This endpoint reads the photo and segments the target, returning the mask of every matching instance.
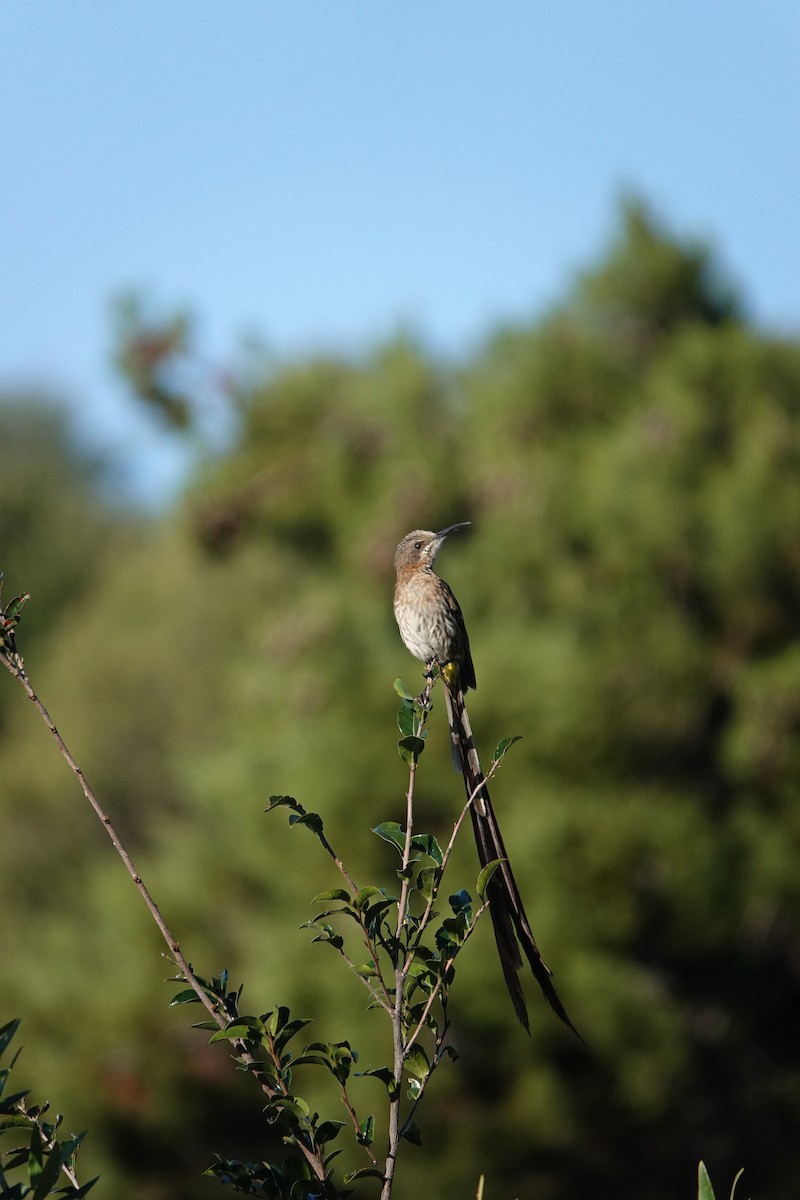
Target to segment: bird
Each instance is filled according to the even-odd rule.
[[[477,685],[467,630],[460,605],[448,584],[434,570],[437,556],[449,534],[470,524],[460,521],[437,532],[417,529],[407,534],[397,546],[395,558],[396,581],[393,608],[402,641],[411,654],[426,665],[430,673],[437,671],[443,682],[454,763],[463,776],[481,868],[499,860],[499,865],[489,879],[486,894],[502,971],[517,1016],[526,1031],[530,1033],[526,1001],[519,974],[523,967],[522,950],[548,1003],[559,1018],[583,1041],[555,990],[551,972],[543,960],[534,937],[508,857],[480,763],[466,707],[465,693]]]

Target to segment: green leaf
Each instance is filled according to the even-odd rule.
[[[402,1131],[401,1136],[412,1144],[418,1146],[422,1145],[421,1131],[415,1122],[410,1122]]]
[[[398,748],[401,758],[409,764],[417,762],[425,747],[425,742],[422,738],[414,736],[408,736],[401,739],[398,743]]]
[[[311,1023],[311,1019],[298,1019],[289,1022],[282,1027],[275,1039],[276,1050],[281,1053],[290,1040],[302,1029]]]
[[[341,907],[326,909],[317,913],[309,920],[301,923],[298,927],[299,929],[312,928],[322,928],[328,930],[333,928],[325,921],[329,916],[347,915],[357,921],[357,915],[354,908],[349,905],[342,905]]]
[[[494,753],[493,758],[493,763],[501,763],[507,751],[512,745],[521,740],[521,735],[514,735],[514,736],[502,739],[498,744]]]
[[[91,1188],[94,1188],[95,1184],[100,1176],[101,1175],[96,1175],[94,1179],[89,1181],[89,1183],[84,1183],[83,1187],[78,1189],[77,1192],[72,1193],[70,1200],[83,1200],[84,1196],[88,1196]]]
[[[189,988],[177,993],[170,1002],[170,1006],[176,1006],[189,1003],[201,1003],[194,989]]]
[[[434,866],[422,868],[417,875],[416,888],[426,903],[432,899],[438,874],[439,874],[439,868]]]
[[[741,1167],[737,1173],[733,1181],[729,1200],[734,1200],[734,1194],[736,1190],[736,1187],[740,1178],[744,1172],[744,1167]]]
[[[436,944],[444,958],[452,958],[463,942],[466,930],[466,921],[464,913],[457,917],[446,919],[435,933]]]
[[[437,866],[441,866],[443,861],[443,853],[436,838],[432,835],[428,834],[415,834],[412,838],[411,845],[435,861]]]
[[[393,687],[395,691],[402,699],[413,702],[414,697],[408,689],[402,679],[399,677],[394,680]]]
[[[308,1104],[302,1097],[292,1096],[282,1096],[271,1099],[270,1106],[280,1109],[282,1114],[289,1114],[306,1121],[310,1115],[310,1110]]]
[[[296,811],[303,812],[302,807],[294,797],[286,795],[270,795],[269,802],[265,811],[269,812],[278,807],[289,807]]]
[[[382,1068],[372,1069],[356,1073],[361,1077],[374,1077],[383,1082],[386,1087],[390,1100],[394,1100],[398,1092],[398,1085],[392,1072],[387,1066]]]
[[[339,1078],[345,1066],[348,1074],[350,1063],[355,1060],[356,1055],[346,1042],[333,1044],[320,1042],[314,1042],[306,1046],[302,1054],[292,1059],[292,1066],[307,1064],[323,1065]]]
[[[358,892],[353,902],[356,908],[360,909],[364,907],[370,898],[377,896],[385,898],[385,894],[379,887],[372,885],[367,885]]]
[[[367,909],[365,916],[365,924],[367,929],[371,936],[374,934],[384,914],[397,903],[396,897],[388,897],[380,902],[377,902]]]
[[[316,1131],[315,1137],[318,1144],[324,1145],[333,1141],[338,1135],[345,1122],[329,1120],[322,1123]]]
[[[308,827],[317,834],[321,834],[324,828],[322,819],[317,813],[309,812],[304,812],[300,815],[294,814],[290,816],[289,821],[290,826],[299,825],[303,825]]]
[[[316,895],[311,902],[314,905],[332,900],[340,900],[350,902],[351,896],[349,892],[344,889],[338,888],[322,892]]]
[[[60,1177],[62,1167],[68,1156],[58,1141],[56,1141],[38,1173],[38,1178],[32,1194],[32,1200],[46,1200],[55,1189]],[[33,1182],[33,1171],[31,1171],[31,1179]]]
[[[476,889],[477,894],[481,901],[485,900],[486,891],[489,881],[495,872],[504,860],[500,859],[494,859],[485,866],[480,872],[477,880]]]
[[[31,1129],[31,1137],[28,1154],[29,1176],[32,1183],[39,1178],[43,1167],[42,1138],[37,1126],[34,1124]]]
[[[715,1194],[707,1170],[703,1161],[701,1159],[698,1169],[698,1200],[715,1200]]]
[[[427,1055],[423,1047],[416,1043],[409,1051],[404,1064],[408,1075],[412,1078],[423,1080],[430,1074],[430,1063]]]
[[[99,1177],[98,1175],[80,1187],[75,1193],[75,1191],[67,1193],[69,1200],[83,1200],[98,1181]]]
[[[364,964],[354,965],[352,969],[359,977],[370,978],[377,977],[378,973],[374,963],[370,963],[368,964]]]
[[[438,973],[430,967],[418,962],[413,962],[408,969],[408,977],[428,995],[431,992],[438,981]]]
[[[341,950],[344,944],[344,940],[342,936],[335,933],[330,927],[326,927],[325,933],[319,935],[312,939],[312,945],[317,943],[328,944],[337,950]]]
[[[269,1034],[274,1036],[287,1022],[289,1015],[289,1010],[287,1006],[283,1005],[276,1009],[262,1015],[260,1019],[264,1027]],[[255,1023],[255,1018],[241,1018],[251,1023]]]
[[[405,736],[416,734],[419,722],[412,704],[409,701],[400,707],[397,713],[398,730]]]
[[[471,915],[471,896],[465,889],[462,889],[448,897],[449,903],[454,913],[458,916],[462,914]]]
[[[384,1177],[383,1173],[377,1169],[371,1168],[362,1168],[350,1174],[344,1176],[344,1182],[348,1184],[353,1181],[370,1178],[374,1178],[382,1181]]]
[[[401,853],[405,850],[406,833],[397,822],[385,822],[373,828],[373,832],[383,839],[395,845]]]
[[[219,1030],[210,1038],[210,1043],[234,1039],[249,1040],[260,1040],[263,1033],[263,1024],[258,1018],[250,1017],[243,1017],[232,1022],[224,1029]]]
[[[374,1129],[375,1121],[373,1115],[369,1115],[359,1123],[359,1128],[357,1138],[359,1143],[367,1146],[371,1145],[374,1139]]]
[[[0,1028],[0,1055],[2,1055],[5,1051],[15,1035],[20,1024],[20,1018],[10,1020]]]

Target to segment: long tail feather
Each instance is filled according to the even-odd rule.
[[[552,973],[543,960],[533,935],[509,861],[477,754],[462,690],[457,682],[451,691],[445,682],[444,690],[447,707],[454,761],[462,771],[467,797],[473,797],[470,811],[481,868],[496,860],[501,860],[487,886],[490,914],[504,977],[516,1013],[524,1028],[529,1031],[528,1014],[519,975],[523,964],[521,948],[546,999],[559,1018],[583,1040],[567,1013],[552,982]]]

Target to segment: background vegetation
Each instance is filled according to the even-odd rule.
[[[616,240],[549,313],[527,326],[498,329],[464,363],[444,363],[403,337],[358,357],[231,366],[225,394],[232,437],[224,453],[206,454],[178,504],[149,520],[113,507],[57,411],[27,396],[5,399],[0,444],[0,556],[9,591],[34,593],[19,634],[29,674],[121,830],[197,970],[243,976],[251,1010],[284,1003],[319,1022],[318,1037],[356,1040],[364,1063],[385,1059],[378,1018],[361,1014],[363,993],[297,926],[311,915],[310,896],[336,884],[329,865],[264,807],[269,793],[290,792],[316,811],[365,883],[394,870],[391,852],[367,831],[380,819],[401,819],[405,769],[396,752],[394,676],[417,678],[390,615],[393,547],[408,529],[470,519],[473,530],[450,541],[439,564],[466,609],[479,685],[470,713],[481,746],[522,733],[493,792],[536,934],[588,1051],[559,1026],[531,986],[532,1040],[525,1039],[506,1000],[487,923],[464,955],[452,1013],[459,1063],[436,1079],[421,1118],[424,1142],[402,1165],[396,1195],[470,1196],[484,1171],[487,1197],[691,1196],[701,1156],[720,1187],[745,1163],[748,1195],[777,1200],[800,1191],[798,985],[800,970],[800,639],[800,346],[750,327],[744,305],[707,247],[673,237],[638,203],[624,206]],[[232,1076],[224,1051],[186,1028],[186,1010],[167,1011],[166,965],[144,909],[20,691],[0,683],[0,902],[2,906],[2,1020],[21,1015],[26,1077],[90,1134],[83,1173],[104,1175],[94,1194],[169,1200],[219,1195],[219,1184],[197,1180],[212,1152],[257,1156],[265,1134],[253,1086]],[[119,364],[173,436],[195,436],[201,416],[178,384],[194,354],[191,323],[170,317],[154,328],[130,310],[120,332]],[[427,829],[444,831],[461,801],[439,712],[417,787]],[[470,887],[476,867],[465,844],[457,867]]]

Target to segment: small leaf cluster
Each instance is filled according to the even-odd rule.
[[[398,727],[402,736],[398,743],[398,748],[401,758],[410,765],[416,765],[424,749],[427,736],[426,722],[430,706],[430,683],[421,696],[413,697],[402,680],[399,678],[394,681],[394,689],[401,698],[401,704],[397,716]]]
[[[397,821],[384,821],[372,831],[395,848],[402,860],[396,874],[401,884],[396,895],[379,886],[335,888],[316,895],[313,902],[321,907],[304,926],[315,933],[314,942],[326,944],[338,951],[369,993],[369,1006],[398,1015],[404,1038],[404,1065],[409,1078],[408,1098],[416,1102],[432,1069],[444,1053],[456,1057],[450,1048],[444,1048],[448,995],[454,976],[454,959],[475,926],[484,905],[474,910],[470,893],[463,888],[448,897],[448,909],[444,917],[435,907],[452,843],[444,851],[435,837],[427,833],[409,834]],[[271,797],[271,807],[291,807],[290,823],[310,826],[331,854],[319,814],[307,813],[292,796]],[[339,926],[339,917],[353,923],[368,956],[363,960],[350,952]],[[391,1102],[398,1098],[401,1086],[394,1072],[387,1070],[364,1072],[384,1080]],[[419,1043],[420,1034],[426,1029],[433,1035],[434,1050],[432,1059]],[[478,888],[481,898],[496,863],[481,871]]]
[[[701,1161],[698,1168],[698,1200],[716,1200],[715,1193],[705,1163]],[[729,1200],[734,1200],[735,1191],[739,1180],[743,1174],[744,1168],[741,1168],[737,1173],[733,1181],[731,1188]]]
[[[323,1119],[293,1087],[294,1068],[309,1064],[325,1068],[336,1078],[346,1101],[346,1084],[357,1056],[347,1042],[334,1043],[312,1042],[298,1053],[289,1044],[311,1022],[293,1017],[285,1005],[257,1016],[240,1013],[241,988],[229,991],[227,971],[215,978],[199,981],[217,1010],[228,1017],[224,1027],[211,1020],[196,1023],[195,1028],[214,1030],[210,1042],[231,1042],[238,1065],[255,1076],[268,1099],[263,1111],[268,1122],[281,1128],[284,1142],[295,1149],[282,1163],[246,1163],[218,1157],[207,1173],[245,1194],[276,1200],[342,1200],[351,1192],[337,1188],[331,1180],[330,1165],[339,1151],[329,1152],[327,1148],[338,1136],[344,1122]],[[199,1003],[197,993],[190,987],[177,993],[172,1005]],[[358,1125],[359,1140],[368,1145],[366,1131],[372,1128],[372,1117]]]
[[[16,1061],[16,1054],[8,1066],[0,1066],[0,1136],[9,1135],[14,1143],[10,1149],[0,1154],[0,1194],[9,1200],[43,1200],[47,1197],[56,1196],[78,1200],[88,1194],[97,1179],[79,1186],[75,1173],[76,1160],[83,1133],[61,1140],[57,1134],[63,1118],[57,1114],[51,1123],[44,1120],[50,1105],[30,1106],[26,1102],[27,1090],[4,1094],[11,1071]],[[0,1061],[7,1050],[19,1027],[19,1020],[13,1020],[0,1027]]]
[[[237,1192],[270,1200],[280,1200],[290,1197],[294,1200],[327,1200],[331,1197],[345,1196],[345,1192],[332,1190],[329,1183],[316,1180],[307,1164],[297,1157],[291,1155],[281,1164],[247,1162],[232,1160],[217,1156],[216,1161],[205,1173]]]

